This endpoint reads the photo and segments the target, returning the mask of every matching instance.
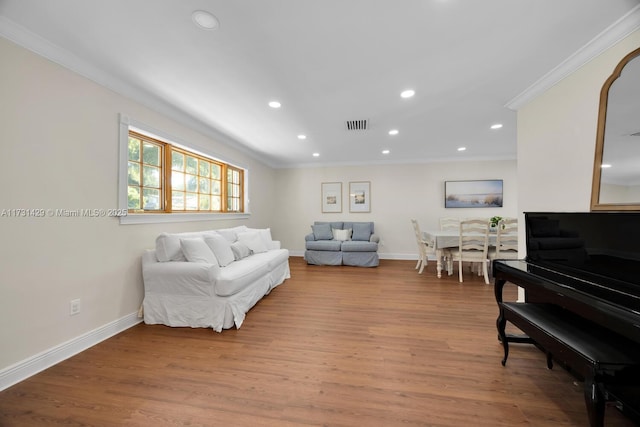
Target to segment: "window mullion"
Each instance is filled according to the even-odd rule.
[[[164,211],[168,213],[172,212],[172,183],[171,179],[172,171],[172,148],[168,143],[165,147],[164,166],[163,170],[164,190]]]
[[[222,212],[228,212],[228,191],[227,184],[228,186],[227,173],[227,166],[228,165],[224,164],[221,170],[221,202]]]

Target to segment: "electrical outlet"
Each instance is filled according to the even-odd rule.
[[[80,313],[80,299],[75,299],[70,301],[70,316],[76,315]]]

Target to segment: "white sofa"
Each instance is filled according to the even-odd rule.
[[[155,250],[147,250],[142,256],[142,267],[144,286],[143,314],[145,323],[182,327],[211,327],[216,331],[242,325],[246,313],[264,296],[290,276],[288,249],[280,249],[280,242],[272,240],[269,229],[250,229],[243,225],[235,228],[173,234],[163,233],[157,237]]]

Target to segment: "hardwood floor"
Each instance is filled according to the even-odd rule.
[[[307,266],[301,258],[291,257],[292,277],[262,300],[249,312],[242,328],[215,333],[210,329],[173,328],[140,324],[0,393],[0,426],[10,426],[374,426],[586,426],[587,421],[581,386],[562,368],[547,369],[544,354],[530,345],[512,346],[506,368],[501,366],[502,348],[497,339],[495,324],[497,312],[492,286],[485,285],[482,278],[466,273],[463,285],[457,282],[457,275],[436,279],[434,262],[419,276],[414,261],[382,260],[378,268]],[[612,407],[606,408],[606,426],[630,426],[635,425]],[[517,291],[512,285],[505,295],[515,300]]]

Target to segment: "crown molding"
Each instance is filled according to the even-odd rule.
[[[505,104],[505,107],[513,110],[517,110],[574,72],[594,58],[613,46],[640,27],[640,5],[638,5],[595,37],[585,45],[514,98]]]

